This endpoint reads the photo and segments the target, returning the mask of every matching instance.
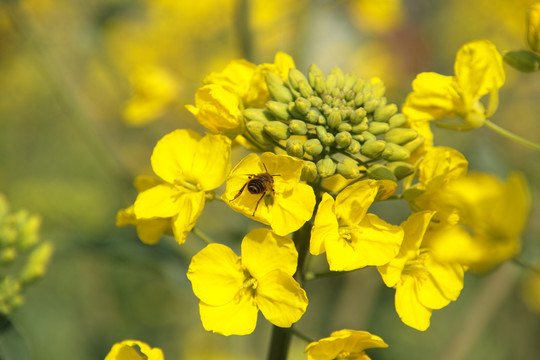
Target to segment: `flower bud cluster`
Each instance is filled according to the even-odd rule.
[[[48,262],[52,254],[52,244],[48,242],[39,242],[39,231],[40,221],[39,217],[30,215],[27,211],[20,211],[10,214],[7,202],[0,194],[0,265],[2,272],[0,279],[0,314],[6,315],[22,304],[23,300],[22,294],[23,288],[43,275]],[[26,259],[21,259],[22,255],[26,255]]]
[[[424,140],[414,129],[405,127],[407,121],[404,115],[398,112],[398,106],[386,101],[384,84],[379,81],[365,81],[352,74],[345,74],[338,68],[334,68],[327,77],[316,65],[310,65],[307,77],[295,68],[290,69],[286,80],[271,72],[266,73],[266,82],[271,98],[266,104],[264,109],[256,108],[248,108],[243,111],[249,133],[254,140],[265,146],[276,144],[285,149],[289,155],[306,160],[305,179],[327,177],[338,173],[349,179],[359,176],[361,171],[375,179],[388,179],[396,181],[413,172],[413,166],[406,161],[415,150],[421,146]]]

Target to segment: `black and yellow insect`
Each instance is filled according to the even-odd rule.
[[[273,175],[269,173],[264,163],[263,162],[264,169],[265,167],[265,172],[257,174],[248,174],[248,180],[242,187],[236,195],[232,200],[233,201],[239,197],[243,192],[246,187],[250,194],[261,194],[261,196],[257,202],[254,210],[252,216],[254,216],[257,209],[261,200],[265,197],[268,192],[274,193],[274,187],[273,189],[274,181],[274,176],[280,176],[278,175]]]

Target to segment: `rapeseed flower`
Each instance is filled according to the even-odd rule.
[[[257,314],[260,309],[266,319],[276,326],[289,327],[301,317],[306,309],[308,302],[305,292],[293,278],[297,265],[298,254],[293,241],[286,237],[278,236],[266,229],[259,229],[246,234],[241,245],[242,256],[238,257],[229,247],[219,244],[210,244],[192,258],[187,275],[192,284],[194,293],[200,300],[199,308],[202,324],[206,330],[226,335],[241,335],[250,334],[256,328]]]
[[[482,126],[487,118],[495,112],[498,104],[498,89],[504,84],[505,80],[502,57],[491,42],[487,40],[480,40],[467,43],[457,53],[454,69],[456,76],[446,76],[431,72],[422,73],[418,75],[412,83],[413,91],[407,98],[402,108],[410,123],[423,122],[458,116],[462,118],[463,122],[458,124],[438,123],[438,125],[457,130],[469,130]],[[490,97],[487,109],[480,101],[483,96],[488,94]]]
[[[470,267],[473,271],[484,271],[518,254],[521,249],[521,235],[526,225],[530,209],[530,197],[525,179],[521,174],[512,174],[504,184],[494,175],[479,173],[473,173],[465,177],[457,179],[447,184],[439,196],[439,202],[448,208],[454,209],[455,216],[459,219],[459,228],[446,227],[429,235],[429,246],[433,249],[433,253],[439,260],[446,261],[459,262]]]
[[[316,255],[326,252],[330,270],[335,271],[348,271],[371,265],[382,265],[387,263],[398,254],[403,238],[403,231],[400,227],[389,224],[375,215],[367,213],[369,206],[376,200],[381,200],[391,195],[396,187],[396,183],[386,180],[365,180],[353,184],[347,187],[338,194],[335,200],[327,193],[323,194],[322,200],[318,208],[311,234],[310,249],[311,254]]]
[[[396,289],[395,302],[396,310],[402,321],[407,325],[422,331],[429,327],[432,310],[442,308],[452,301],[456,300],[460,293],[463,286],[464,267],[458,263],[447,262],[449,263],[440,262],[433,256],[429,248],[422,247],[423,238],[434,212],[430,211],[425,211],[412,214],[401,226],[404,231],[404,240],[398,255],[387,264],[378,268],[385,284]]]
[[[156,244],[162,236],[166,233],[172,234],[172,218],[161,218],[139,219],[136,218],[133,204],[127,208],[119,210],[116,219],[116,226],[134,225],[136,228],[137,235],[142,242],[150,245]],[[139,193],[149,189],[161,183],[158,180],[152,177],[140,176],[135,179],[134,184]]]
[[[137,220],[161,218],[172,218],[172,227],[175,238],[180,244],[184,243],[187,235],[191,230],[202,211],[204,206],[206,193],[220,186],[225,179],[230,167],[230,141],[226,136],[209,134],[203,137],[191,130],[176,130],[161,139],[155,147],[151,159],[153,170],[164,182],[139,193],[134,205],[134,213]]]
[[[163,360],[164,356],[161,349],[157,348],[152,348],[147,344],[143,342],[134,340],[125,340],[121,342],[114,344],[111,350],[104,359],[107,360]]]
[[[305,350],[309,360],[332,360],[336,359],[351,360],[370,360],[369,356],[365,353],[365,349],[374,348],[383,348],[388,346],[381,338],[366,331],[359,331],[344,329],[332,333],[331,336],[309,344]]]
[[[262,154],[260,158],[257,154],[251,154],[244,158],[232,171],[227,181],[226,190],[222,197],[232,209],[260,222],[271,226],[275,233],[282,236],[297,230],[312,217],[315,201],[315,195],[311,186],[299,182],[303,166],[303,161],[286,155],[278,155],[268,152]],[[252,193],[247,185],[251,179],[256,179],[259,174],[270,174],[267,181],[256,181],[262,184],[259,192]]]

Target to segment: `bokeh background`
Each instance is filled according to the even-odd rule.
[[[205,245],[191,234],[185,245],[179,247],[171,237],[164,237],[155,247],[140,243],[133,227],[119,228],[114,225],[117,211],[130,205],[137,195],[131,181],[138,175],[152,173],[149,160],[154,145],[164,134],[181,127],[205,131],[183,106],[193,103],[194,93],[208,73],[221,70],[231,59],[245,58],[255,63],[272,62],[276,50],[289,53],[303,72],[313,62],[326,72],[337,66],[366,78],[378,76],[386,83],[388,99],[400,105],[411,90],[411,82],[419,72],[432,71],[451,76],[456,52],[468,40],[490,39],[500,51],[525,49],[525,14],[533,0],[434,0],[274,0],[6,0],[0,1],[0,189],[15,210],[24,208],[42,217],[41,237],[54,243],[55,253],[45,277],[26,291],[24,305],[10,315],[11,325],[0,333],[0,359],[72,360],[103,359],[115,341],[138,339],[163,349],[166,359],[265,359],[271,328],[262,316],[254,333],[243,337],[225,337],[205,332],[198,317],[198,302],[185,275],[191,257]],[[393,307],[394,290],[385,288],[375,268],[326,279],[315,280],[305,285],[311,305],[296,327],[315,340],[343,328],[366,330],[383,338],[391,347],[369,352],[373,359],[539,359],[540,350],[540,305],[529,304],[521,295],[529,272],[512,261],[484,275],[467,274],[461,298],[433,314],[431,327],[423,333],[402,324]],[[482,128],[465,134],[435,129],[436,144],[452,146],[466,155],[472,170],[490,171],[505,179],[511,171],[522,171],[529,181],[533,205],[529,225],[523,236],[523,260],[540,265],[540,154]],[[540,74],[522,74],[505,65],[508,80],[500,92],[500,106],[492,121],[533,141],[540,142]],[[198,224],[212,237],[237,249],[242,236],[258,225],[217,202],[208,204]],[[384,219],[397,224],[407,216],[406,204],[393,203],[375,208]],[[289,359],[303,359],[304,342],[294,339]],[[246,153],[239,149],[233,150],[233,165]],[[323,257],[312,260],[315,265],[325,263]]]

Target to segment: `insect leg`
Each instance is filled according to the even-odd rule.
[[[246,186],[247,186],[248,182],[246,182],[239,191],[236,195],[231,201],[233,201],[237,199],[242,193]]]
[[[257,202],[253,213],[252,216],[254,216],[257,209],[261,200],[263,199],[266,194],[266,191],[264,191],[262,195]]]

